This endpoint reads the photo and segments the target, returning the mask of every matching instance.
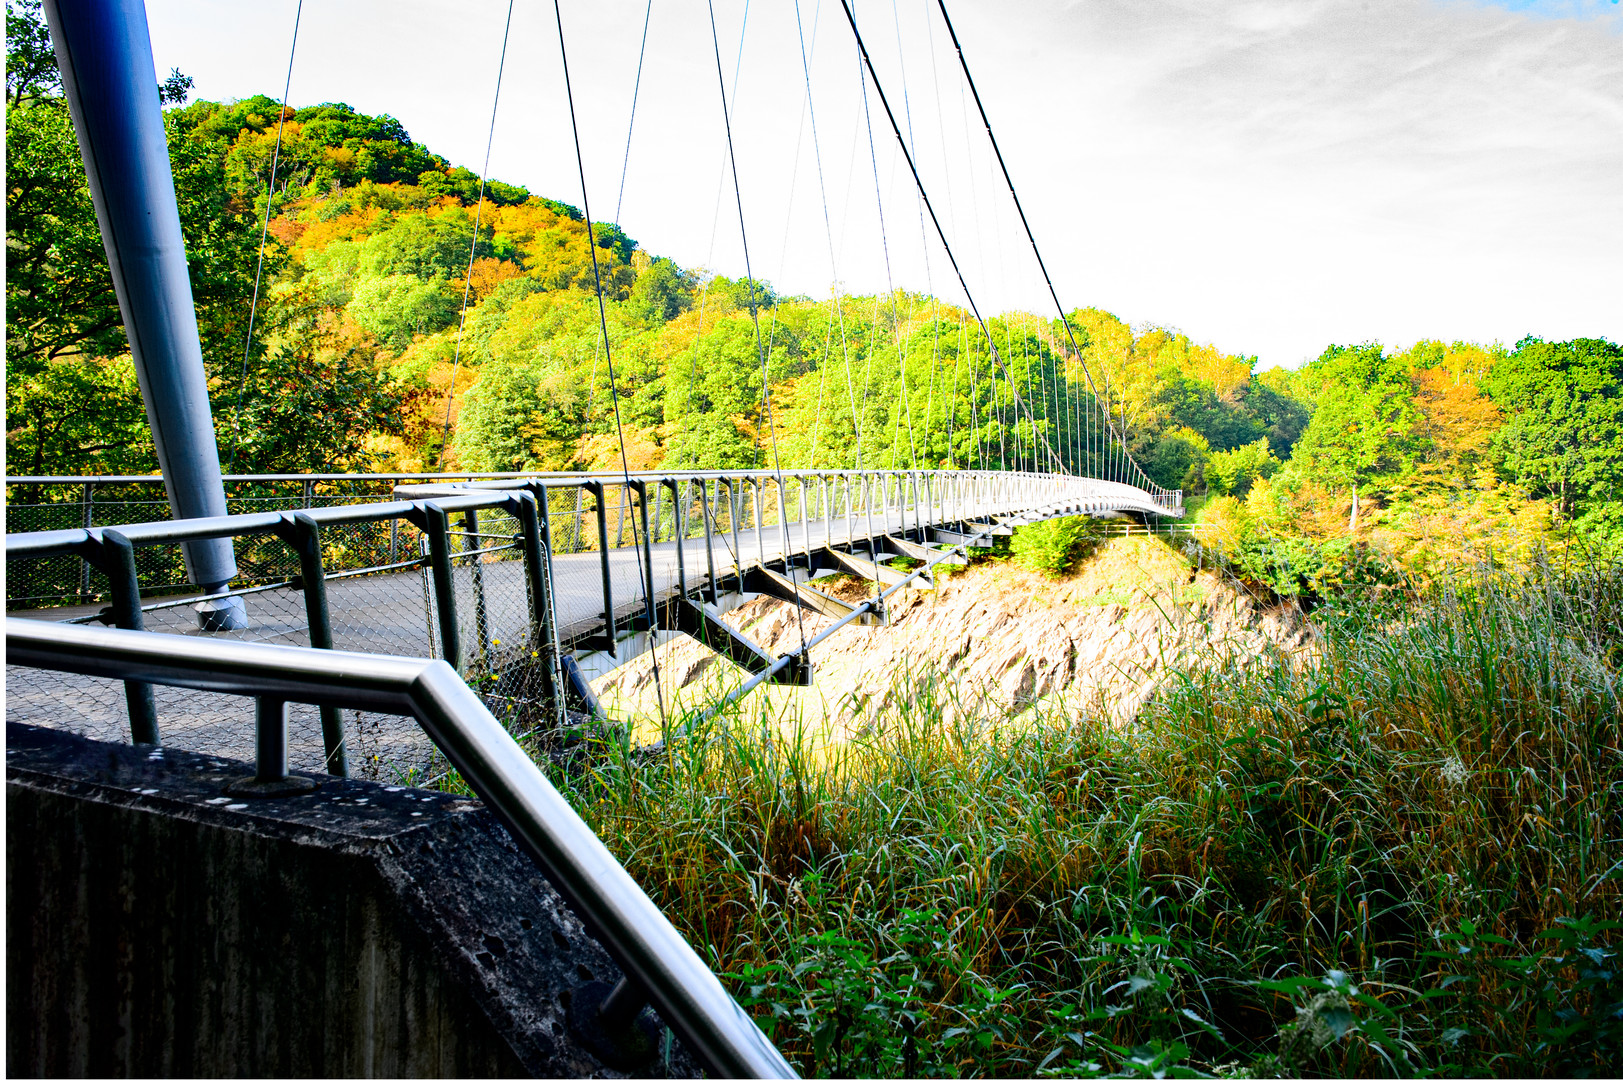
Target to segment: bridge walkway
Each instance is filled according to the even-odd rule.
[[[676,541],[592,550],[553,555],[554,625],[565,650],[584,656],[607,645],[604,593],[606,581],[618,639],[648,610],[642,575],[651,566],[655,605],[680,597],[684,576],[689,597],[733,593],[757,566],[785,569],[829,548],[845,549],[865,561],[876,545],[882,558],[887,536],[932,541],[938,528],[954,539],[968,528],[1062,513],[1106,510],[1148,502],[1143,492],[1120,485],[1065,477],[1064,493],[1045,505],[1012,506],[1006,497],[938,501],[932,506],[858,505],[852,511],[781,523],[744,518],[735,534],[723,511],[722,529]],[[326,584],[334,649],[430,658],[440,652],[432,581],[426,564],[399,570],[330,577]],[[475,556],[471,551],[453,567],[464,657],[525,643],[532,625],[525,563],[512,552]],[[8,717],[106,740],[127,740],[129,721],[121,683],[8,666]],[[166,744],[221,754],[252,757],[252,711],[241,698],[155,687],[160,726]],[[244,591],[245,628],[216,633],[198,629],[190,597],[166,598],[146,611],[147,630],[307,647],[311,639],[303,599],[295,588]],[[432,749],[415,725],[392,716],[346,713],[346,738],[355,774],[390,780],[432,767]],[[322,731],[314,707],[290,706],[290,751],[299,767],[320,768]],[[488,484],[400,488],[400,495],[454,500],[473,493],[491,494]],[[99,606],[10,612],[13,616],[86,621],[103,609]],[[482,510],[478,530],[512,528],[512,517]],[[501,532],[480,542],[497,547]],[[598,661],[594,675],[617,661]],[[710,565],[713,559],[716,579],[711,593]],[[478,619],[469,600],[478,594]]]

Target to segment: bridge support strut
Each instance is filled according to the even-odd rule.
[[[224,516],[227,510],[198,330],[143,0],[45,0],[44,5],[60,70],[172,513],[175,519]],[[237,573],[231,539],[192,540],[183,546],[189,578],[207,593],[222,592]],[[240,597],[223,597],[198,604],[199,626],[219,632],[246,627],[246,612]]]

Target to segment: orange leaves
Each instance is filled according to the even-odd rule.
[[[506,281],[516,279],[522,276],[522,272],[518,266],[511,262],[488,257],[475,260],[469,278],[475,301],[481,301],[494,292],[499,285]],[[460,288],[461,282],[456,283]]]
[[[1413,374],[1414,403],[1420,419],[1416,432],[1430,443],[1429,468],[1456,474],[1462,481],[1468,477],[1487,450],[1491,439],[1502,423],[1501,414],[1494,402],[1479,392],[1474,380],[1462,379],[1445,364],[1418,370]]]

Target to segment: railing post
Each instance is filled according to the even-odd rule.
[[[530,604],[531,623],[529,641],[531,652],[539,654],[541,675],[545,690],[557,709],[557,721],[563,722],[564,687],[557,642],[555,601],[552,584],[549,524],[547,520],[546,489],[539,481],[530,481],[529,490],[517,494],[508,507],[519,523]]]
[[[843,541],[849,546],[852,542],[854,534],[854,515],[851,497],[851,484],[852,474],[846,471],[841,478],[844,483],[844,502],[847,530]]]
[[[643,541],[639,555],[643,564],[646,591],[645,599],[651,645],[655,648],[659,644],[657,636],[658,626],[652,558],[652,535],[649,529],[648,496],[647,480],[639,479],[634,482],[638,496],[638,511],[642,527]]]
[[[470,573],[475,605],[475,628],[478,639],[478,656],[488,669],[491,638],[489,631],[483,560],[483,539],[480,532],[478,507],[464,511],[464,553],[468,548],[468,542],[472,543],[474,553],[470,565]]]
[[[256,742],[256,769],[255,782],[263,784],[284,781],[288,775],[287,701],[268,697],[255,698]]]
[[[668,486],[672,493],[673,517],[673,531],[679,586],[683,600],[688,599],[688,588],[685,564],[685,520],[684,507],[680,489],[680,481],[671,477],[666,477],[661,482],[662,486]]]
[[[83,486],[83,500],[82,527],[87,531],[93,527],[93,499],[94,485],[87,481]],[[90,592],[90,564],[88,560],[81,558],[80,563],[80,574],[79,597],[82,601],[88,597]]]
[[[764,516],[762,510],[762,493],[764,482],[759,476],[750,479],[750,490],[752,494],[759,564],[764,567],[766,563],[764,544]]]
[[[871,559],[877,567],[877,555],[874,536],[872,495],[868,487],[869,475],[865,474],[863,478],[863,499],[866,518],[866,536]],[[870,474],[874,482],[882,487],[883,483],[881,476],[877,473]],[[875,575],[876,583],[878,578],[877,571]]]
[[[719,481],[726,483],[728,490],[729,516],[729,526],[733,540],[732,551],[735,574],[738,588],[741,592],[743,587],[741,553],[741,544],[737,520],[741,507],[741,499],[737,492],[734,479],[729,477]]]
[[[434,587],[435,604],[438,615],[442,657],[460,674],[464,674],[464,669],[456,609],[454,583],[451,559],[448,513],[436,503],[425,503],[424,508],[424,530],[429,546],[429,558]]]
[[[610,572],[605,485],[600,481],[592,481],[584,486],[594,497],[597,509],[597,522],[604,608],[603,614],[606,649],[611,657],[617,657],[616,632],[613,604],[613,593]]]
[[[627,503],[630,497],[630,490],[628,485],[616,484],[618,492],[615,538],[615,547],[624,547],[624,539]]]
[[[104,529],[101,534],[100,552],[104,570],[109,579],[111,600],[116,626],[121,629],[139,631],[144,630],[137,571],[132,544],[123,534],[111,529]],[[160,744],[153,690],[150,684],[126,679],[125,688],[133,742],[137,744]]]
[[[798,481],[798,488],[803,545],[807,561],[808,574],[811,568],[811,554],[812,550],[810,528],[810,521],[807,505],[807,480],[802,476]],[[813,500],[815,511],[815,494]]]
[[[711,602],[716,603],[719,598],[716,568],[713,549],[713,533],[712,504],[708,495],[708,481],[700,477],[698,481],[702,525],[703,523],[708,576],[708,589]],[[717,493],[719,497],[719,480]]]
[[[777,492],[777,503],[779,507],[780,519],[779,525],[783,540],[784,549],[782,553],[786,575],[793,578],[792,565],[792,539],[788,523],[787,506],[781,482],[775,485]],[[765,562],[763,556],[763,567]]]
[[[319,527],[309,516],[301,512],[293,512],[283,538],[290,544],[299,560],[311,648],[331,650],[333,646]],[[348,776],[342,710],[333,706],[320,706],[320,713],[327,771],[336,776]]]

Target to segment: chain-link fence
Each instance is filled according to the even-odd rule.
[[[6,481],[6,534],[119,526],[172,519],[161,478],[11,478]],[[225,482],[227,509],[233,515],[389,501],[393,488],[404,476],[334,476],[311,478],[231,478]],[[6,594],[8,611],[106,603],[106,583],[83,558],[61,557],[15,563],[8,568]],[[329,572],[392,564],[416,556],[416,549],[389,523],[369,523],[372,528],[354,530],[326,553]],[[297,561],[275,538],[243,537],[236,546],[239,586],[253,586],[288,578],[298,572]],[[163,596],[192,591],[179,546],[137,548],[137,566],[143,596]]]
[[[233,542],[240,575],[226,595],[242,606],[237,628],[203,630],[195,587],[185,584],[180,543],[138,544],[135,550],[144,631],[217,637],[244,642],[310,647],[312,626],[323,624],[333,649],[414,657],[442,657],[440,618],[424,530],[407,516],[388,516],[325,523],[318,531],[326,603],[313,610],[293,543],[275,534],[237,536]],[[460,638],[460,669],[496,714],[518,731],[534,727],[546,717],[549,685],[542,676],[544,644],[534,624],[518,518],[498,508],[456,514],[462,528],[450,530],[451,597]],[[7,666],[8,719],[69,730],[99,740],[129,741],[132,726],[123,683]],[[253,709],[249,699],[163,687],[152,688],[160,735],[166,745],[244,759],[253,758]],[[396,716],[351,711],[343,716],[344,750],[352,776],[418,783],[444,766],[414,721]],[[76,598],[91,597],[91,604],[10,612],[36,618],[113,624],[112,583],[103,569],[83,557],[8,559],[8,598],[14,603],[70,566]],[[242,496],[244,513],[387,501],[393,483],[372,483],[333,491],[299,483],[291,492],[267,484]],[[289,707],[290,763],[295,767],[325,772],[328,758],[317,708],[294,704]],[[58,502],[8,504],[8,520],[60,524],[67,514]],[[95,525],[125,524],[151,501],[109,499],[96,505]]]

